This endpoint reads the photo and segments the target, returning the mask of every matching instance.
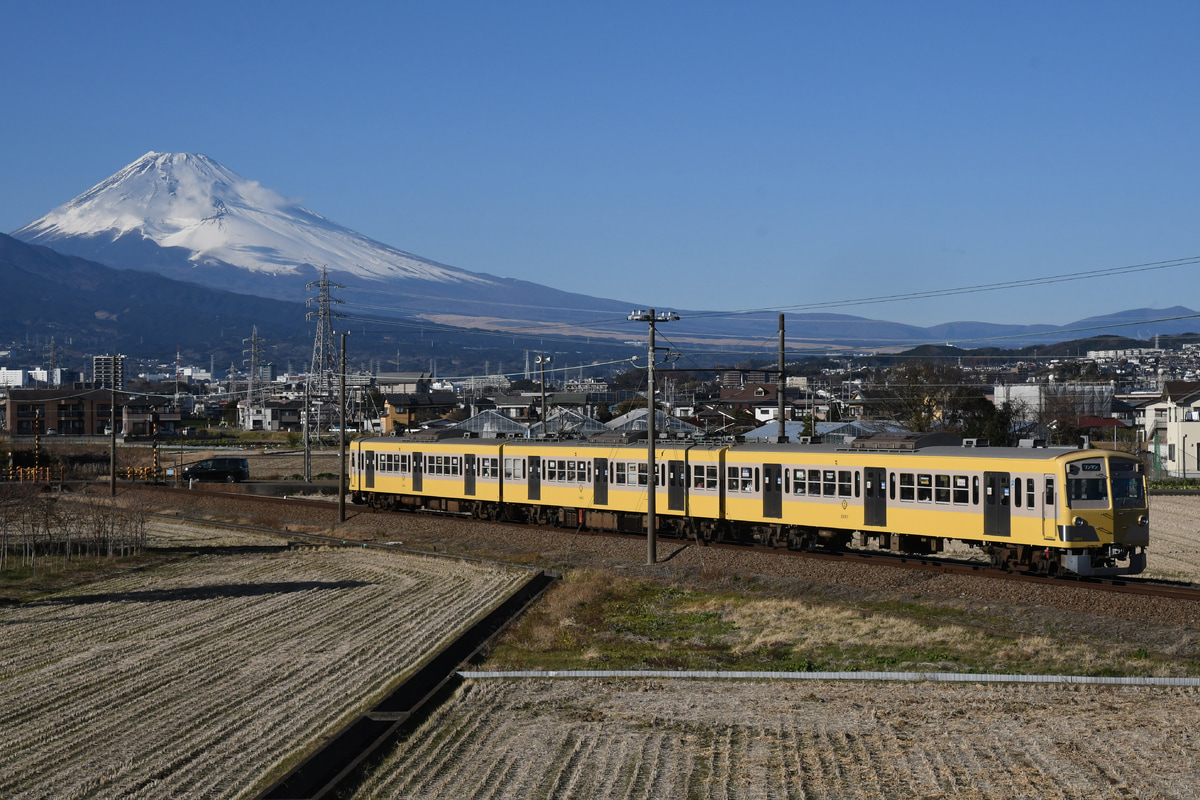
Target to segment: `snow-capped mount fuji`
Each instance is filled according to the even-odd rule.
[[[576,295],[521,281],[467,271],[425,259],[371,239],[323,217],[199,154],[150,152],[82,194],[12,234],[17,239],[120,268],[147,270],[210,287],[275,298],[302,299],[309,294],[304,287],[326,266],[333,280],[347,285],[346,293],[369,292],[375,310],[428,316],[452,316],[467,324],[474,319],[504,317],[555,319],[554,310],[584,305],[606,313],[627,308],[627,304]],[[496,313],[504,303],[526,306],[515,314]],[[529,305],[544,307],[544,313],[530,312]]]
[[[32,244],[51,246],[69,237],[105,238],[114,241],[133,234],[166,248],[182,248],[190,253],[188,260],[197,267],[219,264],[272,275],[295,275],[306,266],[325,265],[367,280],[406,278],[444,282],[488,282],[484,277],[432,262],[374,241],[289,201],[279,194],[237,174],[202,154],[150,152],[83,194],[16,232],[13,236]]]

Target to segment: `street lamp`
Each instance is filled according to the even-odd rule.
[[[655,324],[681,319],[675,312],[662,312],[656,315],[655,309],[648,310],[633,310],[628,317],[629,321],[647,322],[649,327],[648,350],[648,381],[647,434],[648,486],[646,527],[647,531],[647,565],[654,565],[656,561],[656,494],[657,472],[655,459],[656,433],[655,429],[656,415],[654,366],[655,360]]]

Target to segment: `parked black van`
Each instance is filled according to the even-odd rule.
[[[183,467],[182,476],[184,480],[192,479],[202,481],[222,481],[231,483],[249,480],[249,473],[248,460],[244,458],[211,458]]]

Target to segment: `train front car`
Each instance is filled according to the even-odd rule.
[[[1141,462],[1131,457],[1100,450],[1074,451],[1062,457],[1061,466],[1063,492],[1059,501],[1060,510],[1056,547],[1062,569],[1083,576],[1137,575],[1146,568],[1146,548],[1149,543],[1149,511],[1144,469]]]

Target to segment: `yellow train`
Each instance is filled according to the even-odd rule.
[[[655,449],[656,475],[649,475],[646,442],[636,436],[564,441],[477,439],[452,430],[426,436],[365,438],[352,442],[349,478],[354,502],[389,509],[426,509],[492,519],[631,532],[644,530],[649,484],[654,482],[657,529],[662,533],[703,541],[733,541],[794,548],[843,548],[854,541],[904,553],[940,553],[948,541],[959,540],[984,550],[995,566],[1054,574],[1125,575],[1143,572],[1149,538],[1149,510],[1142,463],[1132,456],[1108,451],[1036,447],[995,448],[946,434],[866,437],[845,446],[826,444],[761,444],[661,439]]]

